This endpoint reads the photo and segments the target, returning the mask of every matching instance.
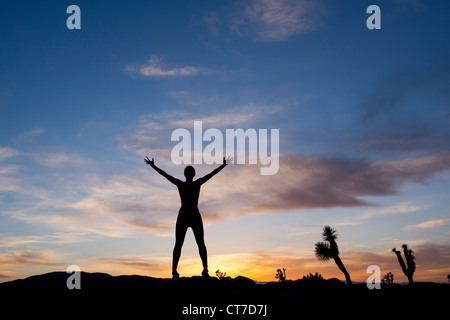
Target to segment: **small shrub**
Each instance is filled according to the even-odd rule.
[[[382,283],[389,284],[393,284],[394,282],[394,275],[390,272],[389,272],[385,275],[384,275],[383,279],[381,281]]]
[[[219,268],[218,270],[215,271],[217,272],[215,272],[218,279],[221,280],[225,278],[226,274],[226,272],[221,272]]]
[[[320,275],[317,271],[314,275],[311,273],[307,274],[309,275],[304,275],[302,278],[302,280],[315,281],[317,281],[324,280],[324,279],[321,274]]]

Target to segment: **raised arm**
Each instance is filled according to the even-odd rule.
[[[151,161],[147,156],[144,160],[147,164],[151,166],[154,170],[163,176],[172,183],[178,186],[182,181],[168,174],[163,170],[157,167],[154,163],[154,159],[153,157]]]
[[[226,166],[232,161],[232,157],[228,157],[228,159],[225,159],[225,157],[223,157],[223,164],[217,168],[215,169],[210,173],[201,178],[200,178],[195,181],[201,183],[199,184],[203,184],[206,182],[211,178],[218,173]]]

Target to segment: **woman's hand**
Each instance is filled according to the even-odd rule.
[[[223,164],[225,165],[229,165],[227,164],[232,163],[233,159],[234,158],[230,156],[227,158],[223,157]]]
[[[154,159],[153,157],[151,161],[147,156],[144,160],[147,164],[153,167],[154,165]]]

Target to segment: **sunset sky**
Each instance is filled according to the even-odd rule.
[[[415,251],[417,267],[414,280],[445,282],[450,271],[450,30],[449,1],[399,0],[385,1],[277,0],[193,1],[16,1],[0,4],[0,282],[58,270],[77,264],[83,271],[170,277],[175,222],[180,203],[176,188],[143,162],[145,156],[153,157],[157,166],[182,179],[185,165],[173,165],[170,154],[176,142],[171,141],[171,133],[178,128],[193,130],[194,120],[202,121],[204,129],[279,129],[280,167],[277,175],[260,175],[260,165],[231,164],[202,187],[199,207],[204,221],[210,276],[218,269],[232,276],[243,275],[259,281],[275,281],[276,269],[285,267],[288,280],[319,271],[325,278],[345,279],[333,261],[319,262],[314,255],[314,243],[320,240],[324,224],[337,229],[341,258],[354,281],[366,281],[368,265],[380,265],[382,275],[392,271],[396,282],[407,282],[391,249],[406,243]],[[189,229],[179,265],[180,276],[200,275],[202,268],[194,237]],[[366,8],[373,3],[381,7],[381,30],[368,30]],[[81,30],[68,30],[66,8],[73,3],[81,8]],[[195,165],[199,178],[218,165]]]

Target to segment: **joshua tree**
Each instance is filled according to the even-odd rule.
[[[335,262],[339,269],[343,272],[348,285],[351,285],[352,283],[350,276],[340,258],[339,253],[338,246],[336,242],[337,236],[336,230],[328,226],[324,226],[322,236],[324,242],[317,242],[315,245],[315,254],[319,261],[327,261],[332,258]]]
[[[275,276],[276,280],[277,278],[279,282],[285,282],[286,280],[286,270],[284,267],[281,271],[281,269],[277,269],[277,274]]]
[[[404,255],[406,260],[406,266],[401,255],[401,252],[396,250],[396,247],[392,250],[396,255],[403,272],[407,278],[410,285],[411,284],[413,283],[413,275],[415,271],[416,266],[414,261],[415,257],[412,254],[412,250],[408,249],[408,246],[405,244],[402,245]]]
[[[225,278],[226,274],[226,272],[221,272],[219,268],[218,270],[215,271],[216,275],[219,280],[223,280]]]

